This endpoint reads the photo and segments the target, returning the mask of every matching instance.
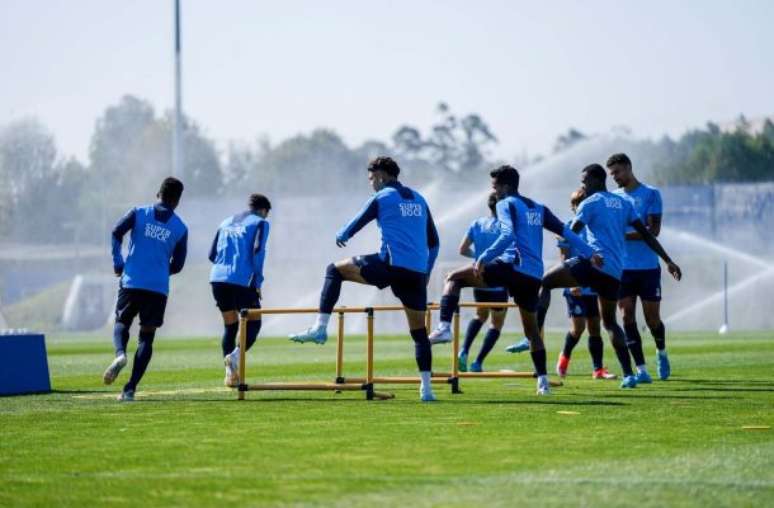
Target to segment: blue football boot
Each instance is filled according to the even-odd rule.
[[[327,340],[327,329],[324,327],[310,327],[305,331],[298,334],[291,334],[289,337],[290,340],[295,342],[302,343],[313,342],[319,345],[325,344]]]
[[[637,385],[637,378],[633,375],[629,376],[624,377],[620,386],[622,389],[626,389],[635,388]]]
[[[519,342],[513,344],[507,347],[506,347],[505,351],[511,353],[520,353],[529,350],[529,340],[525,337]]]

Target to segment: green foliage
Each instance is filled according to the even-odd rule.
[[[360,392],[249,392],[243,402],[221,384],[223,373],[218,340],[171,340],[160,333],[155,341],[153,358],[133,404],[119,404],[113,399],[131,370],[129,365],[112,387],[103,387],[100,375],[112,358],[110,341],[104,338],[49,337],[47,347],[54,394],[0,398],[0,506],[344,506],[408,507],[457,506],[623,506],[652,507],[769,506],[774,492],[774,430],[744,430],[745,426],[773,426],[774,382],[770,364],[774,349],[771,333],[733,333],[722,340],[702,334],[673,334],[670,349],[675,378],[626,391],[613,382],[590,380],[588,353],[577,347],[566,385],[547,398],[535,397],[533,380],[462,380],[463,394],[451,395],[446,384],[435,384],[438,403],[420,404],[416,385],[378,386],[397,395],[394,400],[367,403]],[[301,346],[262,336],[248,355],[248,380],[332,380],[336,348]],[[413,348],[405,336],[377,337],[376,373],[405,375],[415,373]],[[363,367],[363,337],[347,337],[346,374],[361,374]],[[508,355],[497,348],[487,360],[487,368],[532,368],[529,356]],[[437,368],[448,368],[448,349],[435,350]],[[561,337],[547,334],[548,351],[560,350]],[[516,338],[510,334],[501,339],[503,345]],[[646,354],[656,354],[650,342]]]
[[[661,161],[657,166],[657,179],[666,184],[696,184],[730,182],[754,182],[774,179],[774,125],[768,119],[759,133],[750,133],[749,124],[742,118],[736,129],[730,132],[724,132],[717,125],[709,123],[705,130],[695,130],[687,133],[676,142],[668,140],[657,145],[655,149],[662,150]]]

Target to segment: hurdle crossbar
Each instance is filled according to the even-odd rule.
[[[364,390],[367,400],[379,399],[383,400],[393,398],[394,394],[374,391],[373,360],[373,322],[375,310],[402,310],[403,306],[381,306],[379,307],[340,307],[333,310],[339,316],[337,344],[337,358],[336,362],[337,378],[334,383],[316,382],[276,382],[247,384],[246,379],[246,357],[247,327],[248,321],[261,319],[263,315],[317,313],[319,309],[310,307],[304,308],[288,308],[244,309],[240,311],[239,320],[239,341],[240,345],[239,368],[238,400],[244,400],[246,391],[269,391],[286,390],[323,391],[328,390],[338,392]],[[366,377],[359,382],[347,381],[339,376],[342,367],[343,357],[344,313],[365,313],[367,318],[367,354]]]
[[[418,376],[374,376],[374,313],[378,311],[399,311],[405,308],[400,305],[384,305],[367,307],[337,307],[332,310],[337,316],[337,345],[334,383],[316,382],[275,382],[246,384],[246,361],[247,321],[260,319],[265,315],[318,313],[317,307],[290,308],[242,309],[239,318],[239,340],[240,346],[238,400],[245,400],[245,392],[253,390],[308,390],[313,391],[330,390],[338,392],[364,390],[368,400],[394,398],[393,394],[374,391],[374,384],[418,384],[422,379]],[[459,387],[459,379],[535,378],[533,372],[500,371],[484,372],[459,372],[457,359],[459,351],[460,329],[460,308],[479,308],[502,309],[518,307],[514,304],[505,302],[460,302],[453,318],[453,334],[451,356],[451,372],[433,372],[430,382],[450,384],[452,393],[462,393]],[[365,313],[367,321],[366,377],[345,377],[343,373],[345,314]],[[429,331],[432,325],[432,311],[440,309],[440,305],[429,302],[425,316],[425,325]],[[562,386],[561,381],[550,380],[551,386]]]
[[[460,308],[478,308],[499,309],[516,308],[517,304],[505,302],[460,302],[453,318],[453,335],[451,357],[452,372],[432,372],[431,382],[449,384],[453,393],[462,393],[459,387],[459,379],[483,379],[516,378],[534,379],[534,372],[504,371],[478,372],[459,372],[457,360],[459,351],[460,329]],[[357,377],[343,377],[343,340],[337,344],[336,382],[364,383],[367,378]],[[377,376],[372,380],[381,384],[417,384],[421,382],[421,378],[417,376]],[[428,331],[432,328],[432,310],[440,310],[440,305],[435,303],[428,303],[425,318],[425,325]],[[403,310],[403,306],[385,306],[383,310]],[[339,318],[340,337],[343,337],[343,314]],[[562,386],[562,381],[549,380],[550,384],[555,387]]]

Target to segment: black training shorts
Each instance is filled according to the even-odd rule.
[[[118,294],[116,306],[116,321],[124,324],[128,327],[131,325],[135,317],[139,314],[140,322],[140,326],[157,327],[161,327],[163,323],[167,299],[166,295],[158,292],[141,289],[127,288],[120,287]]]
[[[600,298],[616,301],[618,298],[620,286],[620,281],[612,276],[594,267],[589,259],[574,257],[565,261],[564,264],[570,271],[578,283],[578,286],[590,288],[596,292]]]
[[[539,291],[541,286],[541,279],[529,276],[517,271],[512,263],[508,263],[500,260],[496,260],[493,262],[489,263],[484,266],[483,278],[487,286],[494,288],[503,287],[512,296],[515,303],[521,308],[530,312],[535,312],[537,308]]]
[[[425,311],[427,307],[427,275],[419,272],[400,267],[390,265],[381,259],[379,254],[357,256],[353,258],[355,265],[359,267],[362,276],[368,284],[383,289],[389,286],[394,294],[402,303],[405,307],[414,310]]]
[[[222,312],[237,311],[243,309],[260,308],[260,300],[255,289],[248,287],[222,282],[211,282],[212,293],[217,306]]]
[[[634,297],[639,297],[644,301],[652,301],[657,302],[661,300],[661,267],[653,269],[635,270],[624,270],[622,276],[619,294],[619,298]]]

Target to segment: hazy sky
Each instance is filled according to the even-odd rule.
[[[615,125],[629,125],[638,136],[677,134],[710,120],[727,121],[742,113],[751,118],[774,113],[774,1],[609,1],[544,2],[486,1],[225,1],[183,0],[184,108],[221,145],[229,139],[248,141],[265,134],[274,141],[321,126],[332,127],[353,145],[369,138],[388,139],[398,126],[408,122],[424,129],[432,122],[436,103],[444,99],[458,113],[479,112],[502,141],[496,153],[502,157],[547,151],[557,135],[571,125],[587,132],[603,132]],[[34,114],[54,132],[61,151],[85,159],[96,118],[126,92],[151,100],[159,112],[173,105],[173,0],[0,0],[0,124]]]

